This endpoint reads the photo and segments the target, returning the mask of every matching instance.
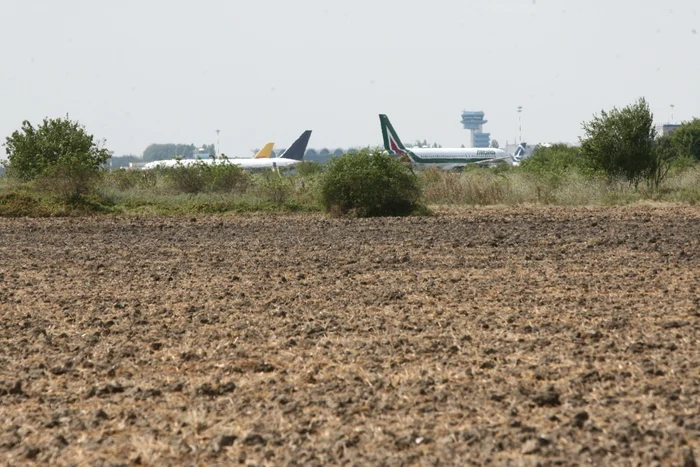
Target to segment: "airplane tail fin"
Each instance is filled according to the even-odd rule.
[[[274,146],[274,142],[268,142],[263,148],[259,150],[255,156],[252,158],[257,159],[266,158],[270,158],[271,153]]]
[[[291,159],[299,161],[303,160],[306,150],[312,131],[307,129],[283,154],[279,156],[280,158]]]
[[[380,120],[384,145],[385,150],[393,154],[408,154],[408,151],[402,143],[387,116],[383,114],[379,115]]]
[[[523,158],[525,155],[525,149],[528,145],[524,142],[522,142],[516,149],[514,153],[513,154],[513,158],[516,162],[520,162]]]

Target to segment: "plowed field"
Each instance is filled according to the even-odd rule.
[[[339,220],[311,216],[219,218],[0,219],[0,458],[9,464],[39,463],[90,465],[190,465],[225,464],[262,465],[535,465],[691,465],[700,453],[700,207],[641,207],[617,208],[542,208],[464,211],[430,218]]]

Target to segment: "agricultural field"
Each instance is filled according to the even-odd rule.
[[[700,454],[700,206],[637,205],[612,208],[537,207],[462,209],[421,218],[333,219],[318,215],[277,215],[229,217],[26,219],[0,219],[0,458],[6,464],[49,463],[56,465],[487,465],[693,465]]]

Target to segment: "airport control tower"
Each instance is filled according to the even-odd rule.
[[[463,111],[461,123],[463,124],[464,129],[469,130],[471,135],[470,143],[470,147],[483,148],[488,148],[490,145],[490,133],[483,133],[483,125],[488,122],[484,118],[485,115],[483,111]]]

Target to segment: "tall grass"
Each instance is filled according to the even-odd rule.
[[[428,204],[455,204],[478,205],[505,204],[508,200],[512,200],[512,192],[509,179],[502,175],[483,170],[468,171],[463,173],[446,172],[437,170],[432,170],[421,173],[421,179],[424,197]]]
[[[690,204],[696,204],[700,202],[700,165],[695,165],[694,167],[671,174],[662,184],[659,191],[664,199],[669,201],[689,203]]]
[[[537,204],[568,205],[572,206],[626,204],[647,200],[695,203],[700,202],[700,166],[694,167],[671,174],[661,185],[657,191],[641,185],[637,188],[621,179],[611,181],[605,177],[586,174],[574,169],[559,173],[535,172],[517,169],[501,171],[485,168],[472,169],[459,173],[432,170],[421,173],[421,178],[425,201],[431,205],[500,205]]]

